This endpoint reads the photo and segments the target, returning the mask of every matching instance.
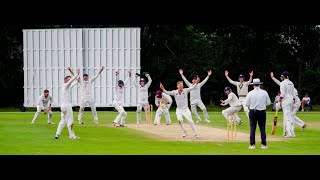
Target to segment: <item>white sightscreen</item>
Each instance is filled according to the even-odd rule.
[[[127,76],[128,69],[133,70],[133,75],[125,88],[124,101],[124,107],[136,106],[137,99],[136,88],[133,86],[132,81],[136,72],[140,73],[140,28],[103,28],[101,29],[39,29],[23,30],[24,86],[24,107],[35,107],[39,96],[43,94],[43,90],[48,89],[53,98],[53,107],[59,107],[61,103],[61,87],[64,77],[69,74],[67,67],[69,66],[76,72],[78,66],[81,70],[81,79],[83,73],[88,73],[90,78],[97,74],[101,66],[105,66],[105,70],[101,74],[93,83],[92,93],[97,107],[112,107],[113,89],[115,84],[114,77],[114,71],[118,68],[120,72],[120,79],[124,80]],[[80,86],[78,85],[72,88],[72,101],[74,106],[79,106]]]

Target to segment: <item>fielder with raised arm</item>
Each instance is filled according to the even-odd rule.
[[[44,94],[40,96],[37,105],[37,110],[31,123],[32,124],[34,124],[35,121],[38,116],[41,112],[42,109],[44,112],[44,114],[48,114],[48,118],[47,123],[50,124],[55,124],[51,121],[52,117],[52,113],[53,115],[51,108],[52,98],[49,94],[49,92],[46,88],[46,90],[44,90]],[[49,102],[50,100],[50,104]],[[48,105],[49,103],[49,107]]]
[[[231,80],[232,79],[228,76],[228,72],[226,69],[225,74],[225,75],[229,82],[237,87],[237,92],[239,99],[239,100],[243,107],[245,113],[249,121],[249,110],[247,106],[245,105],[246,97],[247,93],[248,95],[248,88],[251,82],[252,82],[253,72],[252,70],[249,74],[250,76],[250,77],[249,81],[244,81],[244,75],[240,74],[238,78],[239,81],[240,82]]]
[[[65,126],[66,124],[68,129],[70,139],[78,139],[81,137],[76,136],[73,130],[73,122],[74,122],[72,106],[71,92],[71,88],[75,86],[77,82],[70,84],[79,76],[80,70],[79,68],[77,71],[77,75],[75,76],[70,67],[67,68],[73,76],[71,79],[71,76],[67,76],[64,78],[64,82],[62,86],[62,95],[61,114],[61,119],[56,132],[55,139],[58,139],[61,133],[61,132]]]
[[[294,122],[292,114],[293,106],[295,98],[294,84],[289,80],[289,73],[286,71],[284,71],[281,76],[284,80],[280,83],[280,93],[281,91],[280,100],[281,104],[282,102],[283,116],[285,117],[283,117],[285,124],[285,133],[284,137],[295,137],[294,128]]]
[[[197,85],[198,82],[195,82],[195,83],[192,87],[188,88],[183,88],[183,81],[178,81],[177,84],[177,90],[168,91],[164,89],[164,87],[161,82],[160,85],[160,87],[165,94],[169,95],[174,96],[177,105],[176,112],[177,117],[180,127],[181,125],[182,131],[182,136],[183,138],[187,136],[187,132],[184,126],[183,121],[183,115],[186,119],[186,120],[190,126],[193,131],[195,137],[198,138],[199,138],[198,132],[197,132],[194,121],[192,120],[192,116],[190,110],[188,106],[188,93],[193,90],[194,90]]]
[[[92,84],[94,81],[101,73],[104,69],[104,67],[102,66],[97,75],[92,78],[89,80],[88,74],[83,74],[83,79],[80,78],[80,77],[77,79],[80,84],[81,88],[81,98],[79,113],[78,118],[79,124],[83,124],[82,118],[84,110],[86,103],[87,103],[90,105],[92,113],[94,117],[94,121],[97,125],[98,123],[98,119],[96,109],[93,98],[91,93],[92,89]]]
[[[228,97],[226,100],[220,100],[221,104],[219,105],[224,106],[225,106],[229,104],[231,106],[226,109],[222,111],[222,115],[229,121],[228,116],[234,114],[236,115],[237,123],[237,124],[241,124],[241,120],[238,116],[238,112],[241,110],[242,104],[241,105],[240,101],[236,95],[232,92],[231,88],[227,86],[224,90],[225,94],[229,96]],[[231,121],[230,123],[232,123]]]
[[[145,112],[147,112],[147,106],[149,105],[148,98],[148,88],[150,87],[152,80],[149,74],[147,72],[145,75],[148,79],[148,81],[145,85],[145,80],[144,78],[140,78],[139,84],[136,83],[135,79],[133,79],[133,83],[136,88],[137,88],[138,94],[137,112],[137,124],[140,124],[141,122],[141,115],[142,107],[143,107]]]
[[[201,99],[201,88],[208,80],[212,73],[212,70],[208,71],[208,74],[206,78],[200,83],[200,78],[197,76],[194,77],[192,81],[192,84],[187,80],[183,74],[183,70],[179,68],[179,72],[182,78],[187,85],[188,87],[192,87],[196,82],[196,80],[198,84],[195,88],[195,89],[190,92],[190,96],[191,112],[193,113],[197,120],[196,123],[198,123],[202,120],[201,119],[197,112],[197,106],[203,111],[204,119],[205,122],[210,122],[208,113],[206,108]]]
[[[307,124],[298,117],[296,116],[297,110],[298,112],[301,105],[301,102],[299,96],[298,97],[298,92],[296,88],[294,88],[295,98],[292,111],[292,117],[294,118],[294,122],[299,126],[303,129],[302,130],[307,127]],[[276,84],[280,86],[280,84],[281,82],[277,79],[274,77],[273,71],[272,73],[271,71],[270,75],[272,79]],[[285,121],[283,121],[284,132],[285,134]],[[278,108],[276,109],[279,109],[280,105],[279,105],[280,103],[279,101],[279,103],[277,106]],[[282,76],[280,77],[281,81],[283,81],[283,77]],[[285,135],[284,133],[283,136]]]
[[[166,124],[169,125],[171,124],[170,113],[169,115],[169,110],[172,104],[172,100],[171,96],[168,95],[159,90],[156,93],[155,100],[155,104],[158,108],[156,112],[156,115],[154,121],[154,125],[160,125],[160,121],[163,113],[166,120]]]
[[[115,79],[116,85],[115,83],[114,93],[115,95],[113,99],[113,105],[114,107],[119,113],[113,122],[113,125],[117,127],[128,127],[126,126],[128,125],[124,124],[127,116],[127,112],[124,109],[122,103],[123,98],[124,94],[124,87],[127,82],[129,82],[129,78],[131,77],[131,71],[128,72],[128,76],[124,82],[121,80],[119,80],[119,70],[116,70],[115,74]],[[119,122],[120,120],[120,124],[118,124]]]

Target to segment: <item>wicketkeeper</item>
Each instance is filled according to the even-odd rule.
[[[148,82],[146,83],[144,78],[140,78],[139,84],[138,85],[135,81],[135,79],[133,79],[133,83],[137,89],[138,93],[137,111],[137,124],[140,124],[141,122],[141,115],[142,107],[143,107],[145,112],[147,112],[148,106],[149,105],[148,98],[149,97],[148,92],[148,88],[150,87],[152,80],[149,74],[147,73],[145,73],[145,75],[148,79]],[[140,76],[135,76],[138,77]]]

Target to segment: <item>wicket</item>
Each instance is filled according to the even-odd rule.
[[[237,121],[236,116],[235,114],[231,114],[229,115],[228,116],[227,126],[228,134],[228,140],[235,140],[236,138],[236,125]]]
[[[152,104],[148,104],[150,105],[147,105],[146,118],[146,124],[151,124],[152,118],[153,109],[153,105]]]

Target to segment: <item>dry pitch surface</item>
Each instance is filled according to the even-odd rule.
[[[167,125],[163,124],[156,126],[152,124],[139,124],[141,125],[133,124],[127,124],[127,128],[129,128],[145,132],[145,133],[149,133],[151,137],[162,140],[177,141],[210,141],[214,142],[233,141],[249,141],[249,134],[237,131],[235,140],[228,140],[228,131],[225,129],[216,128],[202,125],[195,125],[199,135],[199,139],[196,139],[190,126],[186,122],[184,125],[187,131],[187,135],[184,139],[182,136],[182,131],[180,125],[176,124]],[[280,141],[284,139],[281,137],[273,137],[267,134],[267,141]],[[260,142],[260,132],[257,127],[256,134],[256,140]],[[123,128],[121,127],[114,127],[117,128]],[[113,125],[107,125],[109,127]]]

